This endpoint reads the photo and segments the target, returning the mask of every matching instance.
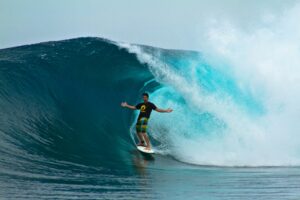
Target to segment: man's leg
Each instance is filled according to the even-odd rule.
[[[146,145],[144,143],[144,141],[143,136],[141,132],[137,132],[137,134],[139,141],[138,146]]]
[[[141,132],[142,132],[142,125],[140,120],[139,119],[136,125],[136,132],[138,137],[139,143],[138,142],[137,146],[144,146],[145,144],[144,143],[144,139]]]
[[[145,140],[146,144],[146,148],[144,149],[149,150],[151,149],[151,146],[149,138],[146,132],[144,133],[142,133],[142,135]]]
[[[149,138],[147,134],[148,120],[147,118],[142,118],[141,123],[142,127],[141,125],[141,130],[142,136],[144,139],[146,143],[145,146],[147,147],[144,149],[149,150],[151,149],[151,147]]]

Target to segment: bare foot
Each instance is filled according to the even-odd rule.
[[[145,143],[144,142],[140,142],[136,145],[139,146],[145,146]]]
[[[147,146],[146,145],[145,150],[149,150],[147,151],[151,150],[151,146]]]

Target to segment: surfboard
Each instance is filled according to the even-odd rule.
[[[148,154],[153,154],[154,152],[154,150],[152,149],[148,150],[144,149],[147,147],[141,146],[137,146],[137,148],[140,152]]]

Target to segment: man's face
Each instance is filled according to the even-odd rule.
[[[145,94],[143,97],[144,102],[147,102],[148,100],[148,98]]]

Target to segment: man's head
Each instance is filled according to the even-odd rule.
[[[142,95],[144,102],[148,102],[149,96],[149,94],[147,93],[143,93]]]

